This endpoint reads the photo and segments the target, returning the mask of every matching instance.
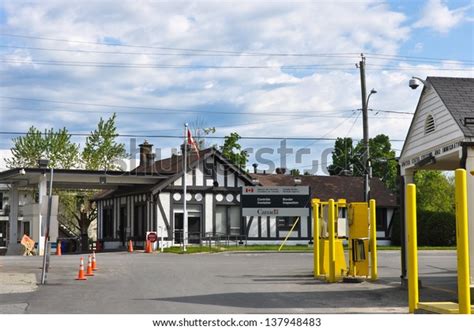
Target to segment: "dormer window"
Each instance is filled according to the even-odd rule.
[[[434,119],[432,115],[428,115],[425,121],[425,128],[424,126],[425,135],[431,133],[435,131],[435,123]]]

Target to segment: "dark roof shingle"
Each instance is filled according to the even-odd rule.
[[[345,199],[349,202],[359,202],[364,200],[364,182],[363,177],[333,176],[300,176],[302,186],[310,186],[312,198],[318,198],[324,201],[331,199]],[[388,190],[379,178],[373,178],[371,181],[371,198],[374,198],[378,206],[393,207],[397,206],[396,196]],[[258,179],[260,184],[264,186],[293,186],[295,177],[290,175],[276,174],[251,174],[251,176]]]
[[[427,80],[433,87],[442,100],[447,109],[448,109],[463,132],[466,137],[474,137],[474,125],[465,125],[465,117],[474,118],[474,78],[463,78],[441,77],[427,77]]]

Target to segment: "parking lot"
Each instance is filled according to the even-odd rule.
[[[181,255],[175,254],[146,254],[139,252],[131,254],[124,252],[102,253],[97,255],[98,271],[86,281],[76,281],[80,255],[53,256],[47,286],[36,286],[41,272],[42,257],[0,257],[0,313],[211,313],[407,313],[407,291],[400,286],[400,251],[379,251],[379,280],[375,282],[327,284],[312,278],[312,253],[229,253]],[[422,282],[420,297],[422,301],[456,300],[456,251],[420,251],[420,278]]]

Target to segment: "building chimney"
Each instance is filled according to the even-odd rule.
[[[140,151],[140,162],[139,166],[144,167],[146,167],[152,164],[148,161],[151,159],[151,154],[154,159],[154,155],[152,155],[152,149],[153,145],[148,143],[146,139],[144,142],[144,143],[139,145]]]
[[[257,163],[253,163],[252,165],[254,169],[254,174],[257,174],[257,170],[258,164]]]
[[[276,168],[276,174],[285,174],[286,172],[286,168]]]

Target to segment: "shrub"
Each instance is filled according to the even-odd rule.
[[[450,212],[418,211],[417,228],[417,232],[418,246],[453,246],[456,244],[455,223],[455,214]],[[392,244],[396,245],[400,245],[400,216],[394,216],[393,220],[391,236]]]

